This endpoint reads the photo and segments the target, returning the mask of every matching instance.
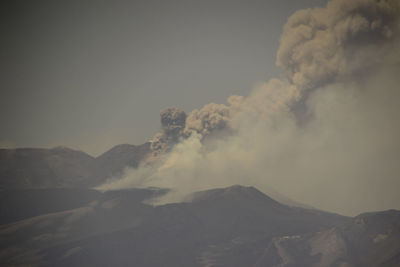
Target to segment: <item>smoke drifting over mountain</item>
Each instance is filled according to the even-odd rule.
[[[300,10],[292,15],[284,27],[277,58],[277,64],[285,73],[286,79],[274,79],[256,86],[248,97],[231,96],[225,104],[207,104],[202,109],[193,111],[186,117],[185,113],[175,108],[167,109],[161,113],[162,130],[153,140],[153,150],[169,147],[168,153],[156,163],[146,164],[139,168],[127,170],[124,178],[100,186],[104,190],[138,186],[172,187],[172,192],[157,202],[162,203],[179,200],[189,192],[220,186],[235,184],[253,185],[261,189],[273,188],[290,197],[310,204],[316,207],[351,215],[363,211],[400,207],[399,187],[400,129],[399,115],[400,53],[400,2],[393,0],[380,1],[376,0],[332,0],[323,8]],[[294,106],[301,102],[308,116],[306,121],[299,123]]]

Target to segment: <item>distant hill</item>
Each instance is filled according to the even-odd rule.
[[[120,175],[125,167],[137,167],[150,151],[149,143],[137,146],[125,144],[116,146],[111,149],[100,156],[95,158],[83,152],[63,147],[58,147],[51,149],[22,148],[18,149],[0,149],[0,190],[13,189],[50,188],[58,187],[77,188],[88,188],[103,183],[106,179],[116,175]]]
[[[82,152],[63,147],[48,149],[0,149],[0,266],[204,266],[228,266],[233,267],[252,266],[329,267],[400,266],[400,211],[393,210],[363,214],[352,218],[317,210],[289,199],[276,192],[269,196],[255,188],[238,185],[196,192],[187,197],[185,202],[156,206],[149,205],[149,199],[166,193],[168,189],[132,189],[101,192],[90,189],[111,177],[120,176],[126,167],[136,168],[150,154],[150,147],[148,143],[138,146],[124,144],[118,145],[96,158]]]
[[[96,168],[93,175],[97,178],[94,179],[103,182],[110,177],[121,175],[123,171],[126,167],[137,168],[141,161],[146,158],[150,152],[150,143],[147,143],[137,146],[129,144],[123,144],[115,146],[95,159],[96,164]]]
[[[93,157],[83,152],[63,147],[58,147],[50,149],[25,148],[13,149],[0,149],[0,190],[18,190],[54,188],[73,188],[88,189],[104,183],[107,179],[121,176],[126,167],[136,168],[151,154],[150,143],[147,142],[141,145],[121,144],[114,147],[97,157]],[[291,199],[270,188],[267,192],[273,199],[290,206],[302,207],[312,209],[313,207]]]
[[[92,173],[96,167],[95,159],[84,152],[78,151],[63,147],[59,147],[51,149],[38,149],[32,148],[10,149],[0,149],[0,189],[7,189],[38,188],[55,187],[72,187],[86,185],[90,184]]]

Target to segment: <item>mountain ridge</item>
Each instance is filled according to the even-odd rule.
[[[120,175],[126,167],[136,168],[147,155],[150,151],[150,147],[149,142],[138,146],[133,145],[123,144],[115,146],[98,157],[93,157],[84,152],[64,147],[57,147],[48,149],[44,148],[28,148],[0,149],[0,190],[17,189],[42,188],[67,187],[72,188],[93,187],[102,183],[109,178]]]
[[[206,190],[195,193],[194,201],[188,201],[157,206],[148,205],[144,200],[166,193],[157,189],[137,189],[97,192],[90,197],[82,200],[70,198],[71,204],[61,202],[58,211],[54,205],[51,212],[42,214],[5,224],[0,225],[0,266],[16,265],[51,266],[182,266],[271,266],[326,267],[345,262],[349,266],[377,266],[383,262],[396,267],[399,262],[396,255],[400,252],[399,242],[400,238],[400,211],[392,210],[381,212],[361,214],[353,218],[316,210],[312,210],[287,206],[277,202],[254,187],[234,185],[229,187]],[[44,201],[52,199],[58,205],[54,194],[38,194]],[[66,189],[64,193],[72,197],[79,198],[74,189]],[[376,263],[375,265],[359,265],[368,261]]]
[[[102,184],[111,178],[121,178],[126,168],[136,168],[144,161],[151,156],[150,142],[139,145],[125,144],[120,144],[113,147],[97,157],[93,157],[81,151],[62,146],[51,148],[30,148],[0,149],[0,191],[9,190],[57,188],[93,188]],[[310,206],[291,199],[279,193],[275,190],[267,190],[268,195],[279,202],[292,206],[307,208],[314,208]]]

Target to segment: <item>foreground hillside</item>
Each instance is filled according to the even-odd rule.
[[[398,211],[365,214],[352,218],[314,210],[290,207],[277,202],[253,187],[233,186],[227,188],[215,189],[196,193],[191,196],[190,202],[153,206],[143,203],[143,200],[165,193],[161,190],[149,189],[137,189],[118,191],[101,192],[89,190],[64,189],[56,194],[49,189],[41,194],[39,190],[22,193],[20,202],[2,198],[10,203],[14,203],[16,211],[30,210],[29,196],[34,196],[47,204],[35,210],[23,217],[15,215],[9,210],[2,209],[7,219],[0,227],[0,266],[221,266],[398,266],[400,251],[400,216]]]
[[[362,214],[343,225],[331,228],[327,230],[301,235],[275,237],[270,243],[263,255],[255,266],[273,266],[282,264],[277,266],[370,266],[400,266],[400,211],[392,210],[388,211]]]

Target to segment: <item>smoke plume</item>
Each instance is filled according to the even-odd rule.
[[[207,104],[202,109],[193,111],[186,117],[184,112],[177,109],[168,109],[161,113],[163,130],[153,140],[152,148],[169,147],[163,159],[136,169],[127,170],[123,179],[104,184],[100,189],[113,189],[142,186],[172,187],[172,192],[157,202],[162,203],[181,200],[188,193],[213,187],[237,184],[252,185],[264,190],[273,188],[288,196],[319,208],[351,215],[364,211],[400,207],[400,197],[397,190],[400,186],[400,141],[399,99],[400,69],[400,3],[396,0],[332,0],[323,8],[300,10],[292,15],[284,27],[277,56],[277,63],[287,78],[270,80],[255,87],[248,97],[231,96],[225,104]],[[305,111],[308,115],[306,121],[299,123],[295,107],[301,102]]]
[[[353,79],[355,74],[367,71],[376,71],[377,67],[390,61],[399,62],[398,53],[393,59],[393,52],[398,44],[399,28],[399,16],[400,2],[396,0],[379,1],[375,0],[336,0],[328,3],[327,8],[308,9],[298,11],[291,16],[285,26],[281,39],[281,43],[277,57],[277,65],[283,69],[288,79],[300,89],[306,89],[318,87],[341,79]]]
[[[183,131],[185,127],[186,119],[187,115],[184,111],[174,107],[170,108],[166,108],[160,112],[161,119],[162,131],[156,134],[151,141],[151,149],[155,155],[166,152],[173,147],[172,146],[176,144],[183,135]]]

